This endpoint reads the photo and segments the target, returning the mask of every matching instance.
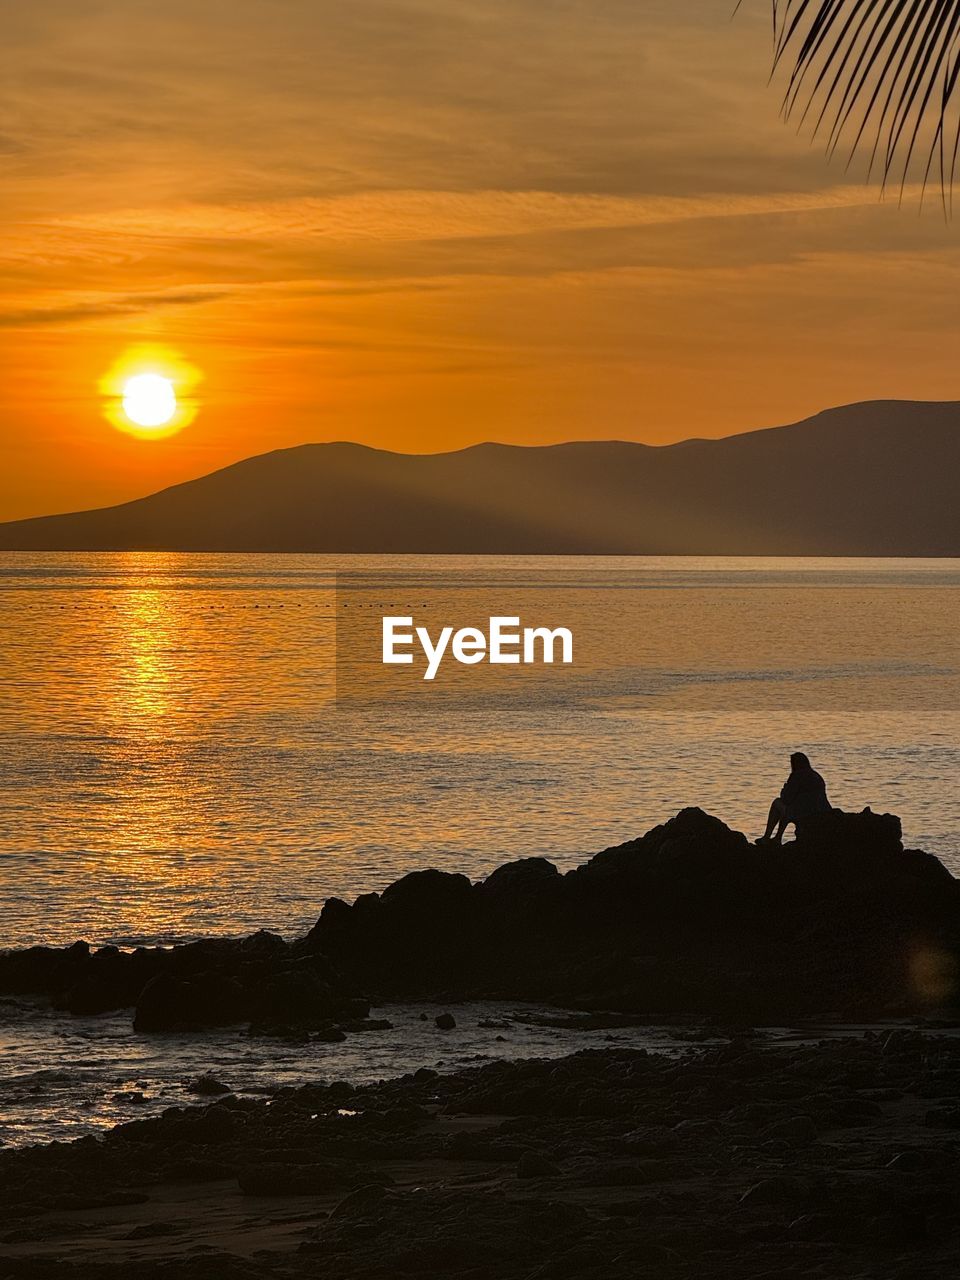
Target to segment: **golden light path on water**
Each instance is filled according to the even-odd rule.
[[[335,560],[316,557],[235,557],[152,554],[0,557],[0,639],[5,665],[0,705],[0,945],[113,939],[121,943],[273,928],[289,934],[310,925],[327,895],[353,896],[427,864],[479,876],[512,857],[541,853],[568,868],[602,847],[633,837],[693,802],[754,835],[784,772],[786,753],[800,745],[824,769],[836,804],[900,812],[908,841],[960,865],[958,801],[946,783],[960,764],[957,628],[960,564],[760,562]],[[594,658],[548,686],[478,687],[452,703],[368,701],[343,684],[335,707],[334,582],[339,573],[341,595],[376,616],[380,602],[421,601],[441,574],[447,591],[476,591],[479,600],[517,598],[533,618],[552,605],[573,611],[578,637],[607,636]],[[826,636],[836,652],[817,651]]]

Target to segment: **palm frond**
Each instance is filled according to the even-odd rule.
[[[790,65],[783,105],[784,116],[812,124],[814,136],[825,137],[829,154],[844,149],[850,161],[861,150],[869,157],[868,172],[879,173],[885,186],[892,178],[903,187],[915,171],[925,184],[938,171],[944,200],[956,174],[960,144],[960,122],[954,101],[960,67],[960,0],[773,0],[775,67]]]

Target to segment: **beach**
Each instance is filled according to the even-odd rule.
[[[309,1277],[463,1276],[481,1280],[595,1276],[946,1276],[956,1255],[960,1109],[960,1040],[916,1029],[776,1048],[745,1032],[678,1058],[612,1048],[547,1062],[496,1063],[446,1076],[425,1069],[387,1083],[358,1087],[340,1081],[286,1090],[258,1102],[227,1095],[207,1105],[116,1128],[106,1138],[0,1155],[0,1181],[7,1210],[0,1240],[2,1275],[13,1277],[201,1277]]]

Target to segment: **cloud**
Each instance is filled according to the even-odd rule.
[[[230,296],[226,291],[203,290],[150,294],[131,294],[120,296],[93,298],[83,301],[60,303],[56,305],[17,309],[0,310],[0,329],[14,329],[69,325],[94,320],[119,318],[136,315],[161,308],[202,305]]]
[[[697,220],[737,218],[878,206],[877,191],[861,186],[833,186],[806,192],[699,193],[695,195],[657,195],[623,196],[542,191],[450,191],[408,190],[229,204],[183,204],[157,208],[131,208],[51,219],[48,225],[61,235],[67,230],[104,236],[149,240],[277,241],[350,243],[411,242],[503,237],[577,229],[635,227]],[[919,195],[919,187],[904,192],[907,202]]]
[[[834,168],[777,121],[777,95],[764,87],[769,58],[768,12],[745,7],[735,19],[715,0],[644,0],[351,0],[166,0],[47,0],[40,10],[1,2],[11,72],[0,89],[0,108],[16,151],[5,163],[5,198],[0,220],[0,258],[7,268],[5,323],[58,324],[172,305],[154,300],[157,280],[250,304],[253,289],[360,299],[362,289],[408,293],[460,279],[619,270],[649,263],[696,270],[706,264],[794,259],[832,239],[839,252],[875,213],[876,193]]]
[[[540,191],[615,195],[808,189],[823,182],[824,161],[777,122],[777,96],[764,88],[769,54],[768,14],[745,8],[732,24],[727,6],[708,0],[686,3],[565,0],[363,0],[167,0],[163,6],[135,0],[48,0],[38,9],[6,4],[5,45],[9,68],[0,97],[3,119],[18,121],[17,141],[27,157],[20,172],[29,179],[61,173],[72,207],[103,206],[123,188],[137,196],[255,200],[267,189],[292,196],[410,189]]]
[[[943,224],[937,217],[909,218],[870,188],[842,186],[802,193],[703,194],[695,196],[635,196],[563,195],[553,192],[464,192],[410,191],[222,205],[193,203],[64,216],[19,231],[0,250],[11,272],[19,271],[24,289],[47,278],[51,261],[79,284],[104,280],[118,289],[132,279],[150,281],[158,271],[178,273],[180,289],[229,291],[240,305],[271,293],[297,299],[352,299],[435,290],[469,277],[551,276],[561,272],[601,272],[648,264],[695,271],[717,264],[796,260],[811,252],[847,252],[866,243],[866,227],[872,254],[902,247],[943,248]],[[34,251],[37,239],[46,246],[46,265]]]

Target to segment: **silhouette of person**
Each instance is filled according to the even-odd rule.
[[[832,808],[828,798],[824,778],[814,770],[806,754],[797,751],[790,756],[791,771],[778,797],[771,805],[765,832],[758,843],[780,845],[786,825],[793,823],[798,832],[802,823],[815,815],[831,812]]]

